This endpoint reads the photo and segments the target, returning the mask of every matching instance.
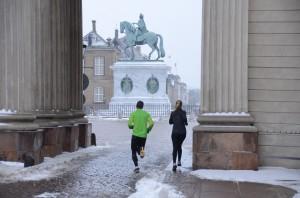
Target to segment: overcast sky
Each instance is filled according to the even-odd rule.
[[[166,52],[166,56],[164,59],[172,68],[172,73],[180,75],[183,82],[187,83],[189,88],[200,88],[200,76],[201,54],[201,19],[202,15],[201,0],[125,0],[83,0],[83,35],[87,34],[92,29],[91,20],[97,20],[97,32],[105,39],[109,37],[113,38],[114,34],[114,29],[119,28],[119,23],[122,21],[137,22],[139,18],[139,14],[143,12],[146,25],[148,30],[162,35],[164,39],[164,47]],[[150,48],[147,46],[142,48],[144,53],[148,53]],[[123,34],[119,36],[124,36]],[[174,66],[176,62],[176,67]]]

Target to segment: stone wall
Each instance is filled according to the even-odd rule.
[[[255,119],[255,125],[258,129],[259,133],[259,155],[261,165],[274,166],[283,166],[293,168],[300,168],[300,67],[300,0],[249,0],[249,51],[248,55],[249,75],[249,88],[248,92],[249,98],[249,110]]]

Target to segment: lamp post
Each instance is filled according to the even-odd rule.
[[[82,64],[83,72],[84,74],[85,62],[85,54],[87,46],[88,45],[83,44],[82,47],[83,51],[82,49],[83,54],[82,59]]]
[[[88,82],[85,81],[88,81],[87,76],[85,74],[85,57],[86,47],[87,47],[84,43],[82,46],[82,54],[83,52],[82,59],[82,76],[83,74],[82,79],[83,79],[82,81],[83,95],[82,104],[84,104],[86,100],[84,93],[84,91],[87,87],[88,86]]]

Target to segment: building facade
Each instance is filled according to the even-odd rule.
[[[170,101],[172,107],[176,105],[175,104],[177,100],[181,100],[184,104],[187,104],[188,100],[188,94],[187,85],[183,82],[181,82],[181,79],[179,75],[169,74],[167,80],[167,84],[166,91]]]
[[[196,105],[200,106],[200,89],[189,89],[188,92],[188,103],[186,104],[192,105]]]
[[[113,95],[113,75],[112,71],[110,67],[116,62],[118,52],[112,43],[110,39],[105,40],[97,33],[96,28],[96,21],[92,21],[93,25],[93,30],[83,37],[83,43],[87,46],[84,53],[84,60],[83,73],[87,76],[89,80],[89,84],[86,90],[84,90],[85,102],[85,108],[88,114],[94,109],[90,109],[96,107],[106,109]]]

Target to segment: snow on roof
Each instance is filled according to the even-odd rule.
[[[88,34],[83,37],[83,41],[87,46],[98,47],[108,47],[108,45],[107,41],[100,36],[97,32],[92,31],[88,33]]]

